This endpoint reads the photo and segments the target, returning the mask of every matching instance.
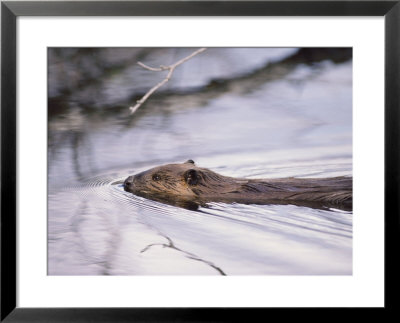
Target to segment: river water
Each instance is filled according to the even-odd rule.
[[[317,209],[288,205],[250,205],[213,203],[193,211],[148,200],[123,191],[121,183],[128,176],[162,164],[183,162],[191,158],[199,165],[228,176],[255,178],[352,176],[352,62],[347,50],[300,50],[293,48],[211,48],[177,68],[170,82],[156,93],[132,116],[128,107],[164,77],[164,73],[145,71],[134,63],[139,59],[151,66],[168,65],[191,53],[194,49],[58,49],[49,51],[48,203],[48,275],[352,275],[352,212],[333,209]]]

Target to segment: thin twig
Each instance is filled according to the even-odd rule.
[[[168,244],[164,243],[160,243],[150,244],[140,251],[141,253],[145,252],[154,246],[161,246],[164,248],[170,248],[182,253],[189,259],[190,259],[202,262],[208,265],[216,270],[222,275],[226,276],[226,275],[223,270],[212,263],[212,262],[205,260],[194,254],[183,250],[175,246],[173,242],[169,237],[165,235],[160,232],[158,232],[159,234],[168,240]]]
[[[168,82],[172,75],[176,67],[177,67],[190,59],[198,54],[202,53],[207,49],[205,48],[200,48],[188,56],[180,60],[173,64],[168,66],[164,66],[162,65],[158,68],[150,67],[140,62],[136,63],[140,66],[148,70],[153,71],[169,71],[166,77],[166,78],[161,81],[147,92],[141,99],[137,101],[135,106],[130,107],[131,113],[131,114],[135,113],[140,106],[158,89],[166,83]]]

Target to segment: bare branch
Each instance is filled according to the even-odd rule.
[[[205,51],[207,49],[205,48],[200,48],[188,56],[183,58],[172,65],[166,66],[161,65],[161,66],[157,68],[151,67],[140,62],[136,63],[140,66],[148,70],[153,71],[169,71],[166,77],[156,85],[149,90],[141,99],[137,101],[135,106],[130,107],[131,113],[131,114],[135,113],[140,106],[159,88],[169,81],[176,67],[177,67],[190,59],[195,56]]]
[[[153,68],[148,66],[141,62],[137,62],[138,65],[148,70],[153,71],[162,71],[166,70],[165,66],[163,69],[162,67],[158,68]]]

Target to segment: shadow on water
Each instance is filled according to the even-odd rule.
[[[324,61],[330,61],[334,63],[343,63],[352,59],[352,48],[301,48],[291,55],[281,60],[274,62],[268,61],[263,65],[251,70],[225,78],[213,78],[207,79],[200,86],[194,87],[170,88],[160,90],[152,96],[152,100],[146,103],[147,106],[153,106],[152,101],[162,101],[164,107],[172,104],[177,98],[195,105],[205,105],[207,101],[224,94],[228,92],[236,92],[244,94],[249,93],[265,83],[283,79],[299,65],[306,65],[317,70],[319,66],[318,64]],[[49,92],[59,94],[54,96],[49,96],[49,113],[50,117],[57,115],[76,105],[87,110],[86,112],[90,113],[91,108],[96,108],[95,113],[99,113],[97,108],[102,95],[99,97],[93,96],[75,99],[72,91],[84,88],[93,88],[97,89],[99,83],[110,81],[107,77],[108,70],[106,67],[101,79],[93,78],[85,79],[80,83],[73,85],[63,91],[61,95],[56,90],[51,90],[52,83],[49,83],[50,88]],[[102,113],[114,115],[119,112],[125,112],[127,106],[141,98],[147,91],[149,87],[145,87],[134,90],[129,84],[122,85],[128,88],[132,94],[121,101],[121,98],[112,96],[104,101],[102,108],[108,109],[112,108],[112,110],[101,111]],[[138,61],[146,57],[147,50],[133,56]],[[81,73],[83,72],[81,63],[74,67]],[[156,85],[148,82],[150,87]],[[163,112],[162,108],[156,111]],[[130,121],[136,118],[129,118]],[[118,66],[119,70],[123,67]],[[137,49],[132,52],[136,53]],[[154,76],[149,79],[153,80]],[[86,73],[90,75],[94,73]],[[56,84],[60,84],[59,80]]]

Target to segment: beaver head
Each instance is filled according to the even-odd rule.
[[[124,190],[140,196],[164,202],[189,201],[198,202],[207,197],[222,193],[230,185],[226,185],[234,179],[217,174],[209,169],[197,167],[193,160],[189,160],[184,163],[178,164],[170,164],[156,167],[129,177],[124,182]]]

